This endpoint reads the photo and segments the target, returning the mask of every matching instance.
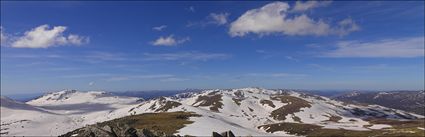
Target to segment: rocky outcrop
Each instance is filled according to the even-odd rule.
[[[179,136],[175,135],[179,129],[183,128],[186,124],[190,124],[194,122],[189,121],[189,117],[201,116],[190,112],[163,112],[161,113],[146,113],[137,115],[133,115],[120,118],[91,125],[83,127],[67,133],[60,136],[65,137],[79,136],[90,137],[145,137],[168,136]]]
[[[220,134],[216,132],[214,132],[212,133],[212,137],[235,137],[235,135],[231,132],[233,131],[228,130],[230,131],[223,132]]]
[[[61,137],[71,137],[75,136],[92,137],[146,137],[161,136],[165,136],[165,134],[161,132],[156,132],[151,130],[145,129],[136,129],[132,127],[130,127],[126,125],[116,126],[112,126],[106,125],[102,127],[96,126],[87,126],[65,134],[60,136]]]

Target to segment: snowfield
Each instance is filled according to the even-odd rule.
[[[355,130],[367,130],[387,128],[392,126],[381,124],[371,124],[363,119],[370,117],[376,117],[396,119],[414,118],[425,118],[423,116],[383,107],[375,105],[363,106],[347,104],[324,97],[312,95],[308,95],[294,91],[280,90],[270,90],[258,88],[241,88],[243,89],[209,90],[199,93],[184,93],[185,97],[178,96],[164,97],[143,101],[138,98],[131,97],[115,96],[106,92],[98,91],[81,92],[73,90],[69,90],[50,93],[36,99],[24,103],[15,101],[5,97],[1,97],[1,135],[8,135],[55,136],[63,134],[83,126],[131,115],[152,112],[170,112],[181,111],[194,112],[202,117],[193,117],[189,119],[195,123],[188,125],[178,131],[180,135],[189,135],[200,136],[211,135],[212,131],[219,132],[231,130],[235,135],[242,136],[294,136],[282,131],[271,133],[262,128],[257,128],[262,125],[285,122],[296,123],[303,123],[323,126],[325,128]],[[302,107],[292,113],[286,114],[278,114],[273,116],[279,108],[284,108],[284,113],[291,106],[296,108],[300,100],[305,103],[310,107]],[[282,119],[276,118],[280,115],[286,115]],[[281,100],[276,97],[286,97]]]
[[[61,91],[59,92],[51,93],[25,103],[17,102],[5,97],[1,97],[1,119],[2,129],[0,133],[8,135],[20,135],[43,136],[55,136],[60,135],[72,130],[91,124],[102,121],[111,120],[111,118],[106,117],[110,112],[117,109],[129,107],[138,103],[137,102],[138,98],[113,96],[104,92],[92,91],[88,92],[68,91]]]

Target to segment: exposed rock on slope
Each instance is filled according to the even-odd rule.
[[[161,113],[147,113],[138,115],[128,116],[121,118],[84,127],[67,133],[61,136],[67,137],[76,136],[92,136],[115,137],[130,136],[134,137],[155,136],[173,136],[176,132],[187,124],[194,123],[191,121],[189,121],[189,117],[196,117],[201,115],[199,115],[187,112],[163,112]]]
[[[258,126],[276,123],[298,123],[315,125],[327,129],[339,129],[363,131],[372,130],[366,126],[371,124],[365,119],[372,118],[400,119],[402,120],[422,118],[423,116],[413,114],[376,105],[365,106],[349,104],[332,100],[328,98],[319,96],[305,94],[297,92],[285,90],[271,90],[255,88],[247,88],[243,89],[209,90],[199,93],[194,93],[183,98],[167,97],[149,100],[130,110],[136,114],[147,112],[157,112],[164,100],[171,102],[178,102],[182,104],[167,110],[168,112],[179,111],[194,112],[203,116],[198,118],[193,118],[194,123],[187,126],[180,130],[180,135],[206,135],[214,131],[222,131],[231,130],[238,135],[255,135],[259,136],[270,135],[288,135],[288,132],[275,132],[272,134],[267,134],[268,131],[264,128],[257,128]],[[155,105],[154,108],[149,106]]]

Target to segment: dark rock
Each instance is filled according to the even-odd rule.
[[[218,132],[213,132],[213,136],[211,137],[235,137],[235,135],[231,132],[233,131],[228,130],[230,131],[223,132],[220,134],[216,133]]]

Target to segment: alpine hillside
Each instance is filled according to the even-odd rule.
[[[203,136],[209,135],[213,132],[220,132],[231,131],[238,136],[309,136],[315,133],[324,133],[345,132],[356,135],[371,134],[375,135],[386,134],[420,135],[424,133],[423,116],[408,112],[376,105],[363,105],[340,102],[321,96],[307,94],[290,90],[273,90],[258,88],[243,88],[239,89],[228,89],[206,90],[202,92],[189,92],[166,97],[162,97],[146,100],[132,97],[116,96],[110,93],[97,91],[81,92],[73,90],[50,93],[25,103],[18,102],[2,97],[1,113],[2,135],[62,135],[75,129],[72,135],[78,136],[82,128],[102,122],[107,122],[110,128],[114,128],[110,121],[113,120],[119,123],[124,123],[133,129],[131,122],[125,122],[125,120],[135,116],[142,121],[152,113],[162,114],[169,119],[172,112],[182,115],[170,120],[180,120],[182,124],[169,131],[155,131],[153,132],[169,133],[166,135],[180,135]],[[136,131],[153,130],[152,127],[134,124]],[[396,123],[407,122],[406,126],[400,127]],[[11,113],[15,115],[6,115]]]

